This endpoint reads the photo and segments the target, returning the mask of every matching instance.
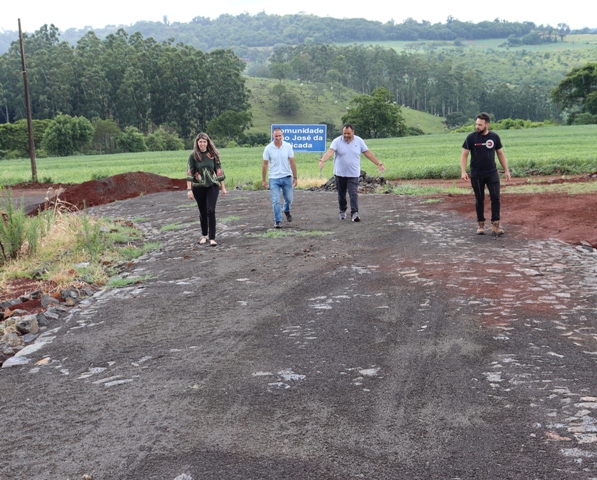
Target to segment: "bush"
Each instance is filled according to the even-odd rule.
[[[405,136],[412,136],[425,135],[425,132],[421,129],[417,127],[406,127],[406,129],[404,135]]]
[[[120,149],[124,152],[142,152],[147,151],[147,147],[143,136],[136,127],[129,126],[125,128],[123,134],[118,138],[117,143]]]
[[[58,114],[46,129],[41,145],[43,149],[51,155],[62,156],[68,156],[80,152],[82,148],[90,143],[93,137],[93,127],[90,121],[83,117],[71,117],[70,115]]]
[[[0,156],[2,158],[7,158],[8,152],[14,152],[10,158],[23,158],[28,156],[29,148],[28,126],[25,118],[12,123],[0,124],[0,151],[6,151],[4,157]],[[45,132],[52,120],[47,119],[45,120],[33,120],[32,125],[34,137],[34,145],[39,149]]]
[[[147,136],[145,141],[148,151],[173,151],[182,150],[185,148],[184,143],[177,134],[169,131],[162,127]]]
[[[87,153],[89,154],[116,153],[118,144],[117,143],[118,138],[122,135],[122,131],[114,121],[110,119],[104,120],[97,118],[95,118],[91,121],[94,128],[94,133],[91,145],[91,149]]]
[[[287,115],[292,115],[299,111],[301,106],[300,98],[294,92],[288,92],[278,98],[277,107],[279,113]]]
[[[569,119],[569,124],[574,125],[582,125],[597,124],[597,116],[589,113],[578,113],[580,114],[571,115]]]
[[[520,119],[513,119],[507,118],[490,124],[490,130],[499,130],[522,129],[536,128],[554,126],[554,123],[548,120],[541,122],[534,122],[530,120]],[[450,132],[457,133],[469,133],[475,130],[475,124],[469,124],[453,130]]]
[[[269,133],[250,133],[243,136],[243,137],[239,143],[244,146],[264,146],[269,144],[271,140]]]
[[[471,120],[462,112],[452,112],[447,115],[445,123],[448,128],[456,128],[466,124]]]
[[[20,159],[26,158],[29,154],[25,151],[19,150],[9,150],[4,153],[3,158],[7,160]]]

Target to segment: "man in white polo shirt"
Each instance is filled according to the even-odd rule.
[[[274,224],[275,228],[281,228],[282,224],[282,218],[280,200],[280,191],[281,189],[284,201],[283,208],[284,213],[288,222],[292,222],[292,216],[290,212],[293,199],[293,189],[297,184],[297,172],[292,145],[283,140],[283,131],[276,127],[273,131],[273,135],[274,141],[267,145],[263,154],[262,179],[262,184],[265,189],[269,186],[274,216]],[[269,168],[269,185],[266,180]]]
[[[360,222],[360,217],[358,211],[358,186],[360,174],[360,158],[361,154],[365,155],[368,159],[378,166],[380,172],[386,171],[383,165],[368,148],[362,139],[354,134],[354,127],[350,124],[345,124],[342,131],[342,135],[333,140],[328,151],[324,154],[319,163],[319,168],[322,169],[324,164],[330,157],[334,156],[334,171],[336,187],[338,193],[339,211],[339,218],[342,220],[346,219],[347,202],[346,197],[347,190],[350,198],[351,218],[352,222]]]

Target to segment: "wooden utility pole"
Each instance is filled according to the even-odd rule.
[[[18,19],[19,31],[20,48],[22,63],[22,69],[24,84],[27,119],[28,124],[29,146],[32,174],[32,180],[37,183],[37,173],[35,149],[33,131],[31,110],[30,105],[28,84],[25,59],[23,39],[20,19]]]

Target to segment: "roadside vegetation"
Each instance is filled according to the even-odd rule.
[[[0,210],[5,213],[4,221],[0,223],[0,289],[4,289],[9,281],[26,278],[49,286],[52,290],[71,285],[89,284],[111,286],[111,280],[116,287],[124,280],[112,279],[133,260],[150,251],[159,248],[160,244],[153,242],[144,242],[141,232],[134,224],[120,220],[115,220],[88,215],[85,211],[74,213],[61,210],[60,201],[53,209],[42,211],[36,216],[26,216],[22,207],[14,207],[11,201],[11,191],[7,190],[0,204]],[[134,283],[129,278],[127,283]]]
[[[347,110],[383,87],[387,92],[386,98],[400,110],[406,123],[397,136],[444,132],[443,118],[449,128],[464,125],[480,111],[488,111],[496,122],[508,118],[544,122],[580,124],[597,123],[597,115],[586,107],[575,111],[565,92],[552,98],[552,93],[565,76],[595,60],[596,47],[589,34],[573,35],[564,23],[554,27],[504,22],[483,22],[476,24],[451,19],[444,25],[407,21],[403,24],[367,22],[369,39],[359,37],[359,42],[340,46],[344,32],[354,31],[340,26],[362,21],[355,19],[324,19],[313,16],[248,16],[228,17],[225,29],[237,23],[231,50],[210,50],[216,46],[203,42],[193,47],[193,40],[222,22],[180,24],[173,30],[189,29],[182,43],[158,42],[159,31],[174,33],[168,24],[157,24],[146,33],[118,29],[102,34],[86,31],[73,46],[64,40],[64,34],[51,24],[23,37],[29,65],[31,108],[39,157],[59,155],[161,151],[189,148],[197,131],[207,131],[219,147],[238,145],[262,145],[267,142],[271,123],[327,123],[336,134]],[[25,112],[22,96],[21,61],[17,42],[13,42],[5,53],[0,54],[0,158],[12,159],[27,156],[28,144],[24,124]],[[280,28],[273,28],[277,41],[267,44],[271,31],[257,39],[254,31],[239,23],[257,24],[295,21],[304,26],[306,37],[282,43]],[[324,38],[321,28],[311,38],[307,32],[326,23],[334,24],[337,38]],[[401,49],[376,44],[364,45],[362,41],[407,41],[415,38],[427,40],[406,42]],[[363,136],[383,137],[390,133],[364,128]],[[407,111],[431,114],[426,117],[408,118]],[[216,41],[232,41],[219,34]],[[266,43],[249,47],[255,40]],[[487,35],[501,42],[492,44]]]

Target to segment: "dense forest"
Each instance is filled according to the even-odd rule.
[[[222,48],[232,48],[238,52],[237,48],[300,44],[305,43],[345,43],[396,40],[408,41],[429,40],[445,41],[491,39],[510,39],[513,44],[518,44],[556,41],[571,32],[564,22],[554,26],[537,25],[532,22],[510,22],[498,19],[476,23],[463,22],[448,16],[445,23],[431,23],[424,20],[419,22],[409,18],[398,24],[391,20],[385,23],[358,18],[338,19],[307,14],[271,15],[262,12],[255,15],[244,13],[236,16],[224,14],[215,19],[197,16],[187,23],[169,21],[165,16],[163,22],[140,21],[129,26],[108,26],[94,30],[95,34],[102,39],[122,28],[130,35],[136,32],[160,42],[170,40],[187,44],[204,51]],[[73,45],[91,29],[69,29],[63,32],[62,39]],[[0,53],[7,51],[11,42],[18,39],[17,31],[0,33]]]
[[[101,40],[92,32],[88,32],[74,47],[59,38],[59,31],[53,26],[44,26],[33,34],[24,36],[32,114],[34,119],[51,119],[60,113],[70,115],[115,120],[121,128],[131,126],[146,132],[154,126],[167,126],[184,137],[205,129],[208,123],[226,111],[245,111],[249,109],[249,96],[242,73],[245,64],[230,50],[215,50],[207,54],[191,46],[166,42],[159,43],[138,33],[129,35],[121,29]],[[15,41],[8,52],[0,56],[0,123],[12,122],[26,117],[19,44]]]

